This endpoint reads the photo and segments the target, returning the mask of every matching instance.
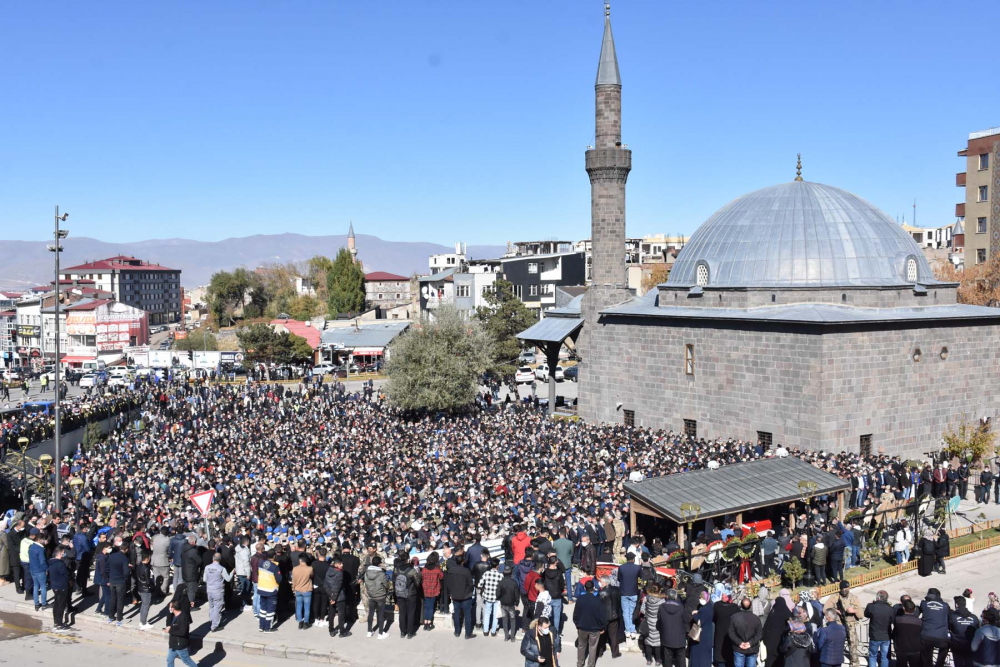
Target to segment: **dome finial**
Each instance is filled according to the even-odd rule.
[[[795,181],[803,181],[801,174],[802,167],[801,160],[801,153],[797,154],[797,159],[796,176]]]
[[[606,17],[610,17],[610,2],[606,2],[605,5],[605,13]]]

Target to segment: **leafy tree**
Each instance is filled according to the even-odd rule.
[[[333,267],[333,261],[327,257],[322,255],[317,255],[308,261],[305,273],[316,291],[316,297],[324,304],[328,302],[327,276],[332,273]]]
[[[537,314],[526,306],[514,295],[512,282],[498,279],[495,283],[493,292],[484,295],[488,305],[477,308],[476,316],[493,342],[493,354],[489,369],[503,377],[511,376],[515,373],[519,355],[522,349],[522,344],[515,336],[537,322]]]
[[[389,401],[395,406],[406,410],[451,411],[462,409],[472,404],[476,397],[479,380],[491,362],[493,342],[478,321],[465,321],[456,309],[446,306],[438,309],[434,321],[423,318],[391,344],[386,370],[389,379],[386,388]]]
[[[973,464],[992,455],[996,436],[989,428],[980,423],[970,423],[964,414],[956,427],[950,425],[942,437],[944,445],[943,450],[949,457],[955,457]]]
[[[664,264],[654,264],[651,269],[649,274],[644,274],[641,283],[641,293],[645,294],[658,285],[666,281],[669,275],[670,269],[669,265]]]
[[[959,283],[957,298],[960,303],[993,307],[1000,307],[1000,254],[993,254],[986,262],[974,265],[966,265],[963,270],[959,270],[950,262],[944,263],[936,268],[935,273],[938,279],[945,282]]]
[[[785,564],[783,570],[784,575],[788,579],[792,589],[796,587],[798,582],[802,579],[805,573],[804,569],[800,561],[796,558],[790,558]]]
[[[257,274],[240,267],[231,272],[223,271],[216,272],[211,278],[206,295],[207,305],[220,326],[233,323],[238,313],[249,316],[259,316],[266,305],[266,298],[260,278]]]
[[[273,364],[309,363],[314,357],[313,350],[304,338],[291,334],[287,331],[279,333],[275,331],[267,324],[254,324],[238,330],[236,335],[244,352],[246,361],[252,364],[261,363],[266,365]]]
[[[363,268],[353,261],[347,249],[341,247],[328,273],[326,282],[328,293],[328,311],[331,316],[344,313],[358,313],[363,311],[365,303],[365,282]]]
[[[315,357],[313,349],[305,338],[293,334],[287,333],[288,341],[288,349],[287,353],[288,363],[301,364],[311,363]]]
[[[322,302],[316,297],[308,295],[302,295],[294,297],[287,302],[283,311],[293,319],[304,321],[310,320],[323,312]]]
[[[219,349],[216,337],[204,327],[201,327],[188,333],[187,337],[175,341],[174,348],[178,350],[215,351]]]

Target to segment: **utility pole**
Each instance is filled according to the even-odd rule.
[[[61,513],[61,421],[60,398],[61,359],[60,340],[60,295],[61,291],[60,274],[60,253],[63,249],[60,244],[61,240],[68,236],[68,230],[60,230],[60,223],[68,218],[68,214],[64,213],[60,216],[58,204],[55,208],[54,243],[47,248],[54,253],[55,277],[55,316],[54,333],[55,355],[54,371],[55,375],[55,399],[54,403],[55,433],[54,471],[55,475],[54,490],[54,499],[56,511]]]

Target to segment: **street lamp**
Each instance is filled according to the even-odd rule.
[[[105,498],[97,502],[97,508],[99,516],[104,524],[107,524],[114,509],[115,505],[114,501],[109,498]]]
[[[692,502],[686,502],[680,505],[680,511],[683,518],[687,525],[687,533],[685,536],[685,542],[688,558],[688,569],[691,570],[692,541],[691,536],[693,525],[700,515],[702,509],[699,504]]]
[[[803,503],[807,504],[811,497],[815,494],[817,487],[817,482],[810,480],[800,480],[797,486]]]
[[[55,209],[54,244],[48,246],[48,250],[54,253],[55,289],[55,322],[54,341],[55,347],[54,370],[55,399],[54,404],[55,427],[54,450],[57,463],[61,460],[61,421],[60,398],[61,359],[60,340],[60,293],[61,289],[60,276],[60,253],[64,250],[60,242],[68,236],[68,230],[60,229],[60,222],[65,222],[68,217],[67,212],[60,215],[58,204]],[[54,483],[54,500],[57,513],[61,509],[61,474],[57,474]]]
[[[74,477],[69,480],[69,484],[71,495],[75,502],[79,502],[84,484],[83,480],[78,477]]]
[[[24,503],[24,507],[26,508],[28,504],[27,473],[26,468],[26,451],[30,443],[29,438],[21,436],[18,440],[18,445],[21,451],[21,455],[23,484],[22,491]]]
[[[43,454],[39,457],[39,461],[41,472],[42,480],[42,495],[43,497],[47,496],[48,477],[52,469],[53,456],[47,454]]]

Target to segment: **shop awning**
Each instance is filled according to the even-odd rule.
[[[354,348],[351,353],[355,356],[382,356],[384,348],[372,348]]]
[[[61,358],[61,362],[64,363],[74,364],[75,363],[82,363],[86,361],[92,361],[96,360],[96,356],[76,356],[66,355]]]

